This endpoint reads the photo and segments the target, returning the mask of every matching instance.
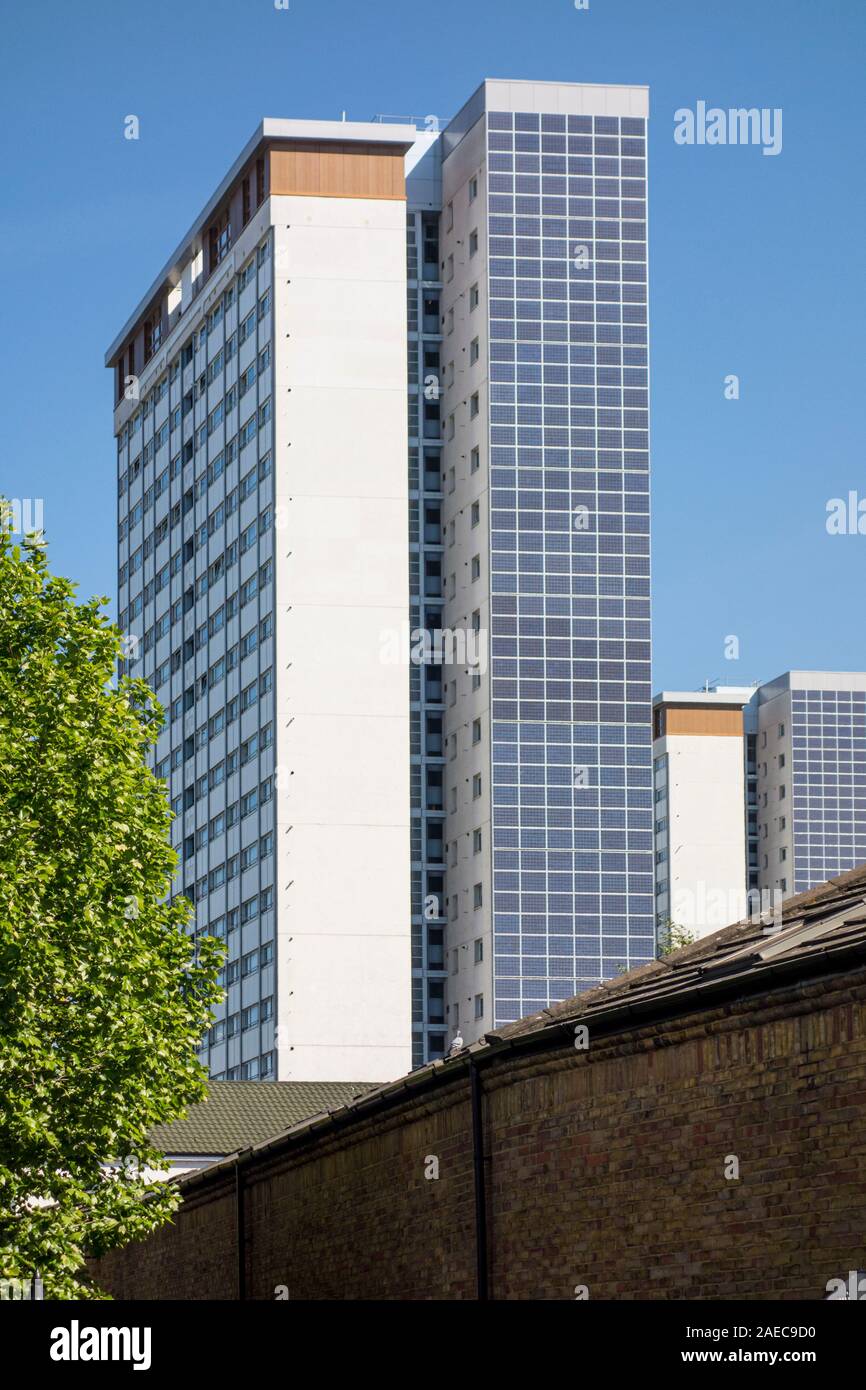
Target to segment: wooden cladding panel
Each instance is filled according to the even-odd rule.
[[[667,706],[664,712],[664,733],[669,736],[695,735],[730,736],[742,737],[743,733],[743,714],[741,708],[718,708],[699,705],[701,706]]]
[[[404,155],[402,147],[358,143],[310,142],[295,143],[270,150],[270,194],[396,200],[405,199]]]

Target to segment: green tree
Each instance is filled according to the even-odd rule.
[[[41,1274],[47,1298],[103,1297],[87,1278],[84,1259],[147,1234],[169,1218],[178,1201],[169,1187],[146,1174],[162,1158],[147,1139],[152,1125],[174,1119],[207,1093],[195,1050],[218,996],[219,945],[208,939],[195,948],[184,930],[191,911],[186,897],[168,898],[177,857],[168,840],[171,815],[164,784],[145,767],[144,755],[162,724],[162,711],[144,681],[114,678],[123,638],[102,613],[103,599],[78,604],[73,583],[50,574],[44,548],[35,536],[13,546],[5,503],[0,516],[0,1277],[26,1279]]]
[[[668,918],[658,929],[658,958],[664,957],[685,946],[693,943],[697,938],[694,932]]]

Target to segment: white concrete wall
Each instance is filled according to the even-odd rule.
[[[409,694],[407,666],[382,661],[382,637],[407,621],[408,601],[405,202],[288,196],[271,198],[275,245],[275,381],[278,843],[278,1080],[388,1081],[410,1069],[411,1047]]]
[[[744,912],[747,881],[746,858],[744,748],[742,738],[734,736],[674,735],[655,740],[654,757],[667,754],[667,832],[656,836],[656,849],[666,844],[668,856],[665,866],[657,866],[658,877],[665,867],[670,886],[666,909],[673,922],[702,937],[738,919]]]

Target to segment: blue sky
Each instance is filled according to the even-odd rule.
[[[866,5],[860,0],[592,0],[588,11],[576,11],[573,0],[446,0],[414,6],[403,0],[291,0],[289,11],[276,11],[272,0],[89,0],[85,7],[47,0],[8,8],[4,18],[6,61],[0,106],[5,177],[0,233],[4,332],[0,345],[3,393],[0,491],[11,497],[42,497],[53,568],[79,581],[82,595],[115,593],[115,458],[111,430],[111,380],[101,361],[107,346],[262,116],[367,119],[377,113],[451,116],[484,76],[650,85],[650,265],[653,409],[654,686],[692,688],[710,677],[733,683],[769,678],[790,667],[866,668],[862,610],[866,535],[829,536],[825,526],[827,500],[855,490],[866,499],[863,325],[866,319],[863,71],[866,66]],[[673,139],[675,110],[703,101],[715,107],[783,108],[783,152],[766,158],[758,147],[680,146]],[[140,141],[122,138],[127,114],[141,118]],[[724,378],[740,377],[740,400],[725,400]],[[741,660],[724,659],[728,635],[739,638]]]

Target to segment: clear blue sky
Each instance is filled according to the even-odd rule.
[[[451,116],[484,76],[650,85],[650,270],[653,389],[655,687],[696,687],[706,676],[730,683],[768,678],[789,667],[866,668],[863,609],[866,536],[827,536],[825,503],[854,489],[866,498],[863,325],[866,321],[863,74],[866,69],[865,0],[592,0],[584,13],[570,0],[364,0],[293,0],[287,13],[268,0],[91,0],[85,5],[48,1],[6,7],[4,18],[2,272],[2,436],[0,491],[14,497],[43,497],[53,568],[79,581],[82,594],[115,594],[115,478],[110,375],[102,366],[103,352],[262,116],[367,119],[377,113]],[[673,142],[674,112],[702,100],[711,106],[783,108],[783,150],[773,158],[752,147],[683,147]],[[725,401],[722,382],[728,373],[740,375],[741,398]],[[123,118],[139,115],[141,140],[123,139]],[[723,659],[726,635],[740,638],[741,660]]]

